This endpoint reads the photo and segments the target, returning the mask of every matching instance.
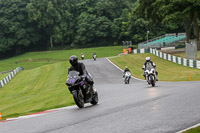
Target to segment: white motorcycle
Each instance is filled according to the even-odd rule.
[[[131,78],[131,74],[128,70],[127,72],[125,72],[124,76],[124,80],[125,84],[129,84]]]
[[[83,61],[84,59],[84,55],[82,53],[81,58]]]
[[[96,60],[96,55],[93,55],[93,59]]]
[[[156,70],[151,66],[150,66],[146,68],[145,72],[146,78],[146,82],[147,80],[148,84],[151,84],[153,88],[155,86],[156,80]]]

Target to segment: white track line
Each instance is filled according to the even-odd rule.
[[[199,126],[200,126],[200,122],[199,124],[197,124],[193,126],[183,130],[176,132],[177,133],[181,133],[190,129],[195,128]]]
[[[106,58],[110,63],[123,72],[123,70],[115,64],[112,62],[107,58]],[[137,78],[133,76],[130,76],[133,78],[140,81],[145,81],[146,83],[146,80],[144,80]]]

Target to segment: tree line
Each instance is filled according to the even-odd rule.
[[[200,17],[200,0],[138,0],[139,3],[135,11],[135,12],[137,15],[138,16],[144,16],[144,14],[147,18],[155,23],[170,24],[178,24],[183,23],[187,39],[186,40],[189,44],[190,40],[191,39],[195,39],[198,43],[199,41],[199,24],[200,24],[198,20]]]
[[[168,22],[171,17],[163,18],[160,16],[166,16],[166,12],[170,14],[171,10],[166,7],[167,11],[163,12],[155,12],[161,10],[153,3],[161,0],[151,0],[153,5],[149,6],[148,0],[74,0],[0,0],[0,57],[6,57],[10,55],[14,55],[29,51],[33,51],[46,50],[55,47],[67,47],[72,48],[117,45],[122,45],[122,41],[132,41],[134,45],[139,42],[147,40],[147,31],[150,31],[149,38],[151,38],[165,34],[165,33],[184,32],[184,21],[179,20],[175,21],[170,21],[173,23],[157,23],[151,20],[162,20],[162,22]],[[181,18],[180,14],[177,15]],[[153,12],[149,11],[153,9]]]

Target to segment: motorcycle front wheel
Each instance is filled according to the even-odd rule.
[[[84,97],[81,90],[73,92],[73,97],[76,104],[79,108],[83,108],[84,106]]]
[[[153,83],[152,81],[152,87],[156,86],[155,85],[154,81]]]
[[[153,88],[155,85],[154,80],[152,75],[150,77],[150,81]]]

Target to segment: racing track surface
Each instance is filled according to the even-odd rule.
[[[198,123],[200,123],[200,88],[199,90],[200,82],[157,82],[156,87],[151,87],[145,82],[132,79],[131,80],[129,85],[125,85],[122,78],[123,73],[115,67],[104,58],[95,60],[85,60],[84,62],[88,70],[94,78],[96,87],[99,94],[99,104],[93,107],[88,103],[84,109],[80,109],[76,106],[74,106],[32,118],[22,119],[8,122],[0,123],[0,132],[3,133],[74,133],[82,132],[83,133],[162,133],[171,132],[173,133],[189,127]]]

